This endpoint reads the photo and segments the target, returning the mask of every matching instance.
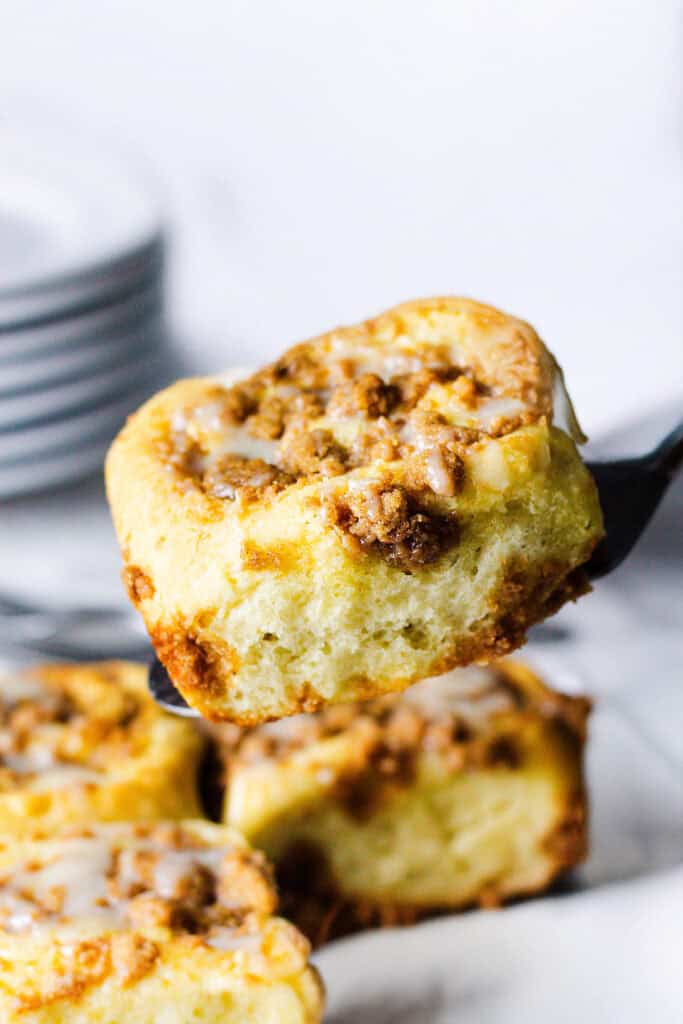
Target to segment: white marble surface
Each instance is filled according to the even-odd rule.
[[[499,913],[479,913],[450,918],[406,930],[371,935],[335,944],[318,957],[318,966],[330,980],[328,1024],[525,1024],[550,1021],[556,1024],[606,1022],[624,1024],[646,1021],[675,1024],[681,1020],[680,910],[683,899],[683,868],[668,873],[606,889],[519,905]]]

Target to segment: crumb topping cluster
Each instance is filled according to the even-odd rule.
[[[532,417],[519,400],[492,399],[488,387],[432,349],[412,359],[421,368],[394,376],[389,359],[381,372],[366,372],[353,359],[315,362],[307,347],[299,346],[273,365],[226,389],[217,386],[208,400],[177,415],[173,423],[171,459],[188,474],[198,479],[206,491],[218,497],[233,498],[238,490],[282,487],[302,478],[333,477],[380,462],[409,461],[408,485],[415,489],[428,489],[439,496],[450,497],[457,492],[461,470],[460,454],[464,448],[484,438],[508,433]],[[472,425],[456,422],[460,418]]]
[[[471,762],[511,763],[511,751],[488,743],[492,723],[498,715],[524,708],[530,701],[521,686],[501,667],[459,669],[440,677],[423,681],[405,691],[358,704],[332,705],[312,714],[300,715],[247,730],[225,723],[216,728],[228,769],[269,759],[276,760],[342,733],[350,733],[358,738],[357,751],[364,750],[366,762],[372,764],[380,774],[387,777],[404,775],[412,770],[414,758],[421,752],[433,752],[445,757],[450,767],[456,770]]]
[[[213,847],[175,823],[150,826],[104,826],[79,830],[53,844],[54,850],[42,860],[25,863],[0,880],[0,928],[9,933],[22,933],[72,921],[94,921],[106,928],[146,929],[160,927],[199,936],[209,945],[224,949],[238,948],[259,930],[261,917],[275,909],[275,895],[265,861],[259,854],[227,846]]]
[[[468,365],[456,344],[417,344],[399,335],[390,344],[373,338],[370,331],[355,339],[342,332],[293,347],[275,363],[231,387],[218,386],[198,405],[181,410],[174,416],[164,454],[188,487],[198,487],[215,498],[248,502],[276,493],[298,481],[329,480],[322,503],[329,523],[346,539],[351,550],[376,553],[405,570],[433,562],[457,540],[457,524],[445,501],[459,493],[464,477],[463,453],[470,446],[508,433],[548,413],[548,402],[537,400],[512,367],[506,380],[488,379],[482,368]]]
[[[50,786],[75,782],[97,782],[113,758],[128,756],[133,753],[136,740],[136,725],[143,710],[141,702],[101,671],[89,678],[87,687],[80,686],[77,678],[63,676],[59,682],[24,676],[0,679],[0,792],[38,785],[48,772]]]
[[[456,669],[443,676],[425,680],[400,693],[357,704],[331,705],[315,713],[301,715],[245,730],[229,723],[213,727],[221,754],[225,776],[267,761],[276,762],[306,751],[321,742],[343,734],[349,739],[349,756],[339,771],[320,766],[320,780],[348,814],[363,821],[375,811],[387,787],[410,785],[415,779],[421,755],[434,755],[449,773],[472,769],[516,769],[522,766],[526,755],[521,726],[525,713],[559,723],[581,743],[585,737],[585,724],[590,705],[586,699],[567,697],[549,690],[532,673],[504,663]]]

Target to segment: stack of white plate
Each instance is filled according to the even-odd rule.
[[[99,469],[109,442],[127,416],[157,386],[163,373],[163,280],[164,240],[159,210],[150,190],[122,167],[90,150],[67,147],[68,156],[57,157],[53,150],[15,142],[4,147],[0,175],[0,499],[59,486]]]

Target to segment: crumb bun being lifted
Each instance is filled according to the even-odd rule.
[[[574,443],[582,439],[555,362],[529,324],[467,299],[443,298],[406,303],[356,327],[339,329],[290,349],[272,365],[241,380],[202,379],[182,381],[150,400],[126,425],[106,460],[108,493],[125,563],[124,576],[131,599],[143,616],[160,659],[186,700],[209,718],[252,724],[336,702],[370,698],[456,666],[505,654],[522,643],[528,628],[586,589],[580,569],[603,533],[596,489]]]

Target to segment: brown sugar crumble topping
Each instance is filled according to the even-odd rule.
[[[540,374],[540,359],[519,335],[512,336],[515,355],[529,364],[521,368],[503,360],[504,372],[496,372],[459,351],[458,344],[411,343],[409,329],[396,314],[387,338],[387,316],[350,333],[341,331],[294,347],[273,364],[232,386],[216,386],[202,402],[175,414],[162,453],[183,489],[198,488],[213,498],[247,503],[266,498],[296,483],[327,480],[321,501],[326,518],[352,553],[377,555],[405,572],[433,562],[457,542],[457,523],[448,501],[457,495],[465,480],[463,455],[468,448],[488,438],[501,436],[552,411],[546,391],[532,384]],[[506,322],[498,313],[479,309],[478,328]]]
[[[92,920],[108,929],[147,929],[160,927],[197,936],[217,948],[239,948],[241,939],[259,932],[261,919],[275,910],[276,898],[268,866],[261,854],[226,845],[215,847],[177,824],[158,824],[151,826],[102,826],[72,831],[67,838],[61,838],[44,861],[23,864],[0,881],[0,929],[16,934],[76,920]]]
[[[522,753],[518,742],[519,718],[506,729],[504,717],[529,712],[563,723],[570,732],[581,739],[589,702],[552,693],[536,681],[523,684],[505,662],[494,667],[473,666],[416,684],[405,691],[358,704],[332,705],[312,714],[306,714],[249,729],[227,724],[213,727],[226,772],[266,760],[278,760],[345,732],[353,737],[353,763],[346,767],[343,778],[335,782],[335,796],[353,815],[362,817],[371,812],[382,783],[409,784],[413,778],[418,756],[424,752],[438,755],[449,770],[456,772],[469,767],[517,767]]]
[[[489,390],[459,369],[437,362],[433,354],[411,359],[420,369],[393,375],[389,360],[388,381],[376,373],[362,372],[362,366],[348,358],[315,362],[307,346],[299,346],[273,365],[228,388],[216,387],[209,400],[174,417],[167,459],[213,496],[234,498],[236,490],[246,487],[259,491],[275,484],[284,486],[301,479],[338,476],[380,461],[408,461],[413,485],[447,497],[455,494],[458,486],[458,453],[467,445],[491,434],[491,425],[481,429],[454,424],[436,410],[417,408],[433,385],[450,385],[453,397],[464,409],[473,410]]]
[[[0,929],[12,935],[35,933],[71,922],[97,925],[99,933],[91,938],[61,940],[59,931],[50,939],[58,959],[20,998],[21,1009],[36,1009],[63,998],[77,997],[86,989],[113,974],[122,986],[135,983],[152,969],[162,953],[156,929],[162,928],[216,950],[261,954],[263,920],[275,910],[275,893],[269,870],[260,854],[226,844],[218,846],[177,824],[160,824],[152,826],[102,825],[73,832],[57,841],[42,858],[22,863],[0,880]]]
[[[52,785],[61,782],[97,782],[100,774],[116,757],[133,754],[138,731],[136,727],[143,710],[137,698],[107,677],[104,668],[89,676],[86,687],[82,688],[75,677],[57,682],[37,677],[21,676],[0,680],[0,793],[39,782],[48,773]]]
[[[326,498],[326,508],[329,521],[340,530],[346,549],[378,552],[391,565],[409,571],[413,568],[435,562],[457,537],[457,522],[454,516],[440,515],[420,506],[415,498],[403,487],[371,482],[360,488],[350,489],[342,495]]]
[[[365,702],[327,706],[312,714],[304,714],[249,729],[225,724],[215,727],[227,764],[248,764],[267,759],[277,760],[318,742],[351,730],[363,734],[365,748],[372,751],[372,758],[384,774],[394,773],[388,761],[421,751],[443,751],[469,743],[483,734],[496,714],[519,709],[527,702],[524,693],[502,669],[471,667],[418,683],[401,693],[393,693]]]

